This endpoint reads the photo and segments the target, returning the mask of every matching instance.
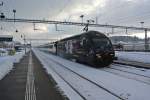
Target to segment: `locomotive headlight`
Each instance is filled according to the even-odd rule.
[[[97,59],[98,58],[101,58],[101,55],[100,54],[96,54]]]
[[[109,54],[112,56],[114,56],[114,54]]]

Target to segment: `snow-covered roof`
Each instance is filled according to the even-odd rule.
[[[12,42],[13,40],[13,36],[11,35],[0,35],[0,42]]]
[[[11,35],[0,35],[0,38],[13,38],[13,36]]]

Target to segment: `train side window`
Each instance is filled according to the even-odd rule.
[[[79,38],[78,40],[77,38],[75,41],[74,39],[73,45],[74,49],[79,49],[81,47],[80,42]]]

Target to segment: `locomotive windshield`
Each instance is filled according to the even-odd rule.
[[[94,38],[93,40],[92,38],[94,45],[95,49],[106,50],[111,50],[112,48],[112,46],[110,40],[106,38]]]

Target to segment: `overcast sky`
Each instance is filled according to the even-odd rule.
[[[81,18],[78,16],[83,15],[84,15],[84,21],[91,19],[95,20],[97,16],[98,20],[98,23],[101,24],[125,25],[130,26],[136,26],[141,27],[140,21],[141,23],[141,21],[145,22],[143,27],[149,27],[150,25],[150,0],[0,0],[0,2],[4,1],[4,5],[0,7],[0,12],[3,12],[7,18],[13,18],[13,9],[16,9],[16,18],[37,19],[53,20],[68,21],[81,22]],[[19,23],[5,23],[0,22],[1,27],[0,34],[12,34],[15,38],[15,40],[22,40],[20,36],[21,34],[25,34],[27,38],[53,38],[57,39],[83,32],[82,31],[83,27],[71,26],[62,26],[58,25],[58,29],[64,31],[55,31],[55,26],[53,25],[35,24],[35,28],[40,29],[36,31],[34,30],[33,29],[33,24]],[[141,32],[143,31],[133,31],[129,30],[127,35],[136,35],[143,38],[145,34]],[[102,32],[107,33],[111,32],[111,29],[97,28],[89,28],[92,30],[97,30]],[[113,31],[117,34],[114,35],[126,35],[125,30],[121,30],[116,29]],[[18,31],[18,33],[15,32],[16,28]]]

